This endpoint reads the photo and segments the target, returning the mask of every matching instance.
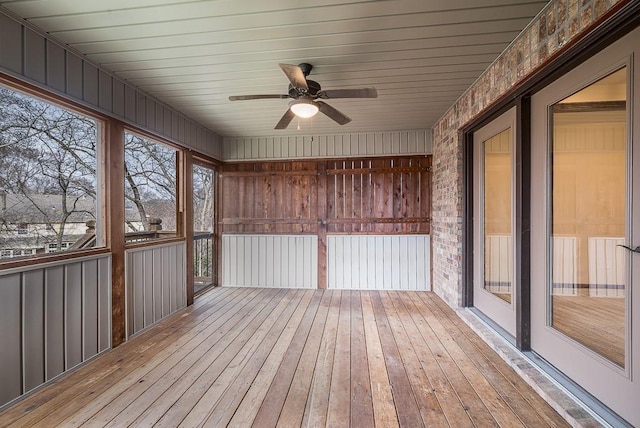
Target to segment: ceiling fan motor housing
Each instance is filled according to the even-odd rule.
[[[301,88],[296,87],[289,83],[289,87],[288,94],[293,98],[297,98],[300,96],[307,94],[315,97],[317,93],[321,90],[321,86],[318,82],[311,80],[307,79],[308,91]]]

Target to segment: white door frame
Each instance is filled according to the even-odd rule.
[[[516,129],[516,106],[512,108],[477,131],[473,135],[473,175],[474,189],[473,193],[474,203],[473,245],[474,249],[473,305],[511,335],[516,336],[516,284],[515,277],[516,245],[515,234],[516,226],[515,205],[516,197],[515,193],[516,153],[517,148],[515,143]],[[485,272],[484,213],[484,178],[485,174],[484,159],[484,142],[510,128],[511,131],[511,242],[512,272],[510,276],[511,286],[511,302],[507,302],[485,289]]]

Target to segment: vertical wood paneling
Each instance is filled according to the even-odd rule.
[[[154,281],[154,270],[157,268],[162,269],[160,257],[154,257],[157,250],[156,248],[152,248],[142,253],[143,257],[143,264],[135,268],[140,268],[143,273],[143,283],[141,284],[143,288],[142,295],[142,326],[145,327],[151,325],[155,322],[154,311],[156,300],[155,298],[154,287],[161,288],[161,281]],[[157,279],[161,280],[161,275],[159,275]]]
[[[98,323],[98,282],[99,278],[98,269],[98,260],[92,260],[83,263],[82,276],[83,293],[82,294],[83,301],[82,306],[83,312],[82,316],[83,320],[83,360],[93,357],[98,353],[98,340],[99,336]]]
[[[186,306],[186,248],[183,242],[126,250],[126,276],[128,323],[127,330],[129,335],[135,334],[180,309]]]
[[[45,65],[46,61],[45,48],[45,41],[42,36],[28,29],[25,29],[24,37],[25,49],[28,52],[33,52],[33,55],[25,55],[24,72],[26,76],[40,83],[45,83],[46,77],[46,72]]]
[[[224,234],[222,240],[223,270],[223,285],[230,286],[241,286],[288,288],[317,288],[317,247],[317,235],[252,235]]]
[[[0,312],[0,338],[2,345],[0,349],[0,379],[0,405],[18,397],[22,392],[21,346],[21,337],[22,333],[21,322],[21,281],[22,277],[19,273],[0,277],[0,299],[3,308]]]
[[[417,233],[426,234],[430,232],[429,225],[431,215],[428,201],[422,202],[423,198],[431,192],[423,187],[430,186],[430,157],[416,156],[340,161],[328,161],[327,217],[328,233]]]
[[[65,60],[66,51],[59,45],[50,41],[47,41],[46,50],[46,74],[47,72],[46,84],[53,89],[63,93],[65,92],[66,84],[65,80],[66,72],[66,58]]]
[[[24,390],[28,391],[40,385],[45,381],[44,366],[45,352],[44,347],[45,339],[44,272],[40,270],[24,272],[23,277],[22,317],[23,349],[22,348],[23,363]]]
[[[138,125],[142,128],[173,140],[182,145],[218,159],[222,159],[223,150],[221,137],[166,106],[152,111],[148,109],[149,103],[153,98],[137,90],[129,84],[119,80],[92,63],[59,45],[44,34],[23,25],[0,11],[0,69],[32,82],[49,87],[58,93],[95,108],[105,113]],[[187,127],[196,127],[205,138],[197,140],[197,134],[184,132]],[[158,109],[162,118],[158,121]]]
[[[99,106],[99,76],[98,69],[92,64],[83,61],[83,99],[90,104],[95,106]]]
[[[157,278],[162,282],[161,294],[160,298],[155,300],[157,301],[156,308],[156,321],[170,314],[171,312],[171,284],[175,279],[172,273],[173,268],[172,264],[166,263],[162,265],[162,278]],[[164,247],[160,249],[162,260],[174,260],[177,255],[175,247]]]
[[[113,111],[113,98],[112,94],[113,80],[110,75],[103,71],[99,69],[98,88],[98,104],[100,108],[106,111]]]
[[[578,291],[576,287],[577,277],[577,254],[576,243],[577,241],[575,237],[561,237],[555,236],[552,240],[552,269],[553,295],[577,295]]]
[[[146,127],[150,129],[154,129],[156,121],[156,101],[150,98],[146,98],[145,103],[146,101]]]
[[[100,352],[110,348],[110,325],[111,303],[109,296],[110,290],[110,256],[97,256],[84,259],[30,267],[21,271],[13,269],[0,273],[0,299],[2,306],[0,313],[0,362],[0,406],[41,385]],[[103,318],[104,326],[99,323],[99,313],[107,314]],[[104,329],[106,340],[100,340],[100,329]],[[100,289],[106,297],[100,299]],[[102,276],[101,271],[108,273]]]
[[[430,291],[429,243],[430,239],[429,235],[328,235],[327,264],[328,288],[340,289],[413,290]]]
[[[113,80],[113,112],[116,116],[120,117],[124,117],[125,113],[125,86],[123,82],[117,80]]]
[[[124,93],[124,118],[130,122],[135,123],[136,119],[136,90],[132,87],[125,84]]]
[[[142,127],[146,126],[147,119],[146,104],[146,98],[144,94],[136,91],[136,123]]]
[[[82,277],[82,264],[78,262],[65,265],[65,275],[66,279],[65,286],[65,345],[65,369],[70,369],[82,362]]]
[[[485,287],[495,293],[509,292],[510,285],[513,277],[513,252],[512,239],[510,235],[485,235],[485,280],[486,284]]]
[[[98,342],[98,352],[103,352],[111,347],[111,279],[111,268],[110,259],[103,258],[98,260],[98,333],[99,337]]]
[[[419,154],[432,154],[431,130],[419,130],[417,131],[402,131],[310,136],[287,136],[263,138],[224,138],[222,156],[225,161],[244,160],[262,160],[295,159],[317,157],[323,158],[340,157],[364,157]]]
[[[46,288],[46,300],[45,305],[46,318],[45,322],[46,330],[46,339],[45,343],[46,349],[46,381],[50,380],[64,372],[65,368],[65,359],[64,305],[64,292],[65,288],[64,267],[62,266],[49,267],[45,272]],[[106,309],[110,310],[110,305]]]
[[[588,241],[589,277],[589,295],[593,297],[615,297],[624,298],[626,294],[625,291],[627,280],[627,270],[626,266],[627,256],[626,250],[619,246],[625,244],[625,239],[622,237],[618,238],[610,237],[589,237]]]
[[[79,100],[82,100],[83,92],[82,88],[83,84],[83,63],[81,58],[74,54],[67,51],[65,58],[66,58],[66,93]]]
[[[0,13],[0,66],[10,71],[17,73],[22,73],[22,58],[23,53],[22,32],[22,27],[19,23]]]

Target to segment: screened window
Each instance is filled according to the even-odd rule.
[[[177,228],[176,217],[177,150],[161,143],[130,132],[125,132],[125,229],[127,242],[137,242],[155,239],[175,237]]]
[[[4,86],[0,86],[0,247],[3,259],[50,252],[53,245],[57,252],[72,249],[76,250],[103,245],[101,237],[96,235],[95,227],[88,233],[87,222],[99,222],[97,205],[98,173],[97,150],[99,143],[99,122],[94,119]]]

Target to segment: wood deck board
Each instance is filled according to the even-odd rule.
[[[0,413],[0,426],[152,426],[296,426],[452,426],[567,426],[566,422],[458,318],[452,310],[432,293],[322,290],[210,289],[191,307],[163,321]]]
[[[412,319],[410,313],[405,307],[400,294],[395,293],[389,296],[388,311],[392,310],[391,303],[393,308],[402,322],[403,331],[398,331],[398,336],[404,363],[407,368],[411,385],[425,426],[443,426],[447,424],[446,416],[436,394],[431,381],[427,374],[436,368],[426,366],[426,360],[436,361],[424,342],[420,340],[420,333]],[[443,397],[443,404],[447,406],[458,402],[457,398],[454,393],[450,393],[448,397]],[[461,417],[462,421],[456,421],[455,426],[464,426],[469,420],[464,412]],[[452,388],[447,384],[447,390],[454,392]],[[437,373],[443,378],[441,372]]]
[[[224,382],[222,385],[229,384],[225,392],[219,400],[207,419],[205,424],[209,426],[226,426],[234,416],[235,410],[244,397],[256,376],[268,357],[283,334],[295,311],[299,306],[303,293],[300,292],[295,294],[295,299],[291,300],[286,308],[273,325],[268,335],[260,345],[260,347],[246,363],[242,368],[242,376],[237,376],[228,382]]]
[[[283,358],[275,377],[272,382],[262,403],[254,421],[255,426],[275,426],[278,420],[297,367],[304,348],[305,343],[308,337],[323,294],[320,290],[316,290],[308,308],[303,318],[300,323],[292,341]]]
[[[327,426],[339,426],[344,425],[346,421],[350,421],[350,389],[351,385],[350,372],[350,301],[351,291],[343,291],[340,304],[340,310],[338,318],[338,326],[335,349],[327,414]]]
[[[247,355],[253,352],[266,334],[266,331],[287,306],[291,299],[274,300],[270,305],[277,304],[278,306],[271,312],[263,315],[271,317],[264,323],[261,311],[242,332],[246,336],[238,335],[224,351],[224,356],[214,352],[207,352],[206,357],[202,359],[169,387],[162,394],[152,405],[133,422],[135,426],[149,426],[155,423],[159,426],[175,426],[183,420],[186,415],[195,413],[192,409],[198,400],[211,399],[211,404],[216,403],[213,399],[215,389],[210,386],[214,381],[218,382],[217,373],[221,378],[221,373],[231,367],[232,372],[242,367]],[[247,334],[251,334],[251,338],[247,339]],[[236,378],[227,374],[227,378]],[[221,382],[226,386],[229,382]],[[230,358],[233,360],[226,365]],[[207,406],[206,411],[210,411]]]
[[[231,427],[245,427],[250,425],[254,420],[282,361],[289,347],[313,297],[312,293],[306,292],[282,334],[251,384],[243,399],[235,411],[229,425]]]
[[[290,385],[277,425],[281,427],[299,426],[304,416],[307,399],[313,376],[313,373],[318,354],[324,327],[327,317],[331,299],[330,292],[323,295],[304,347],[297,367]]]
[[[475,392],[477,396],[489,412],[492,418],[501,426],[508,426],[513,427],[522,426],[521,422],[517,415],[513,412],[485,376],[472,361],[471,356],[467,355],[458,345],[446,327],[440,322],[440,318],[432,315],[431,326],[440,339],[443,346],[446,351],[456,363],[459,369]],[[476,424],[486,423],[486,419],[479,419]],[[431,307],[429,313],[433,313]]]
[[[77,415],[78,404],[93,401],[101,393],[113,386],[120,380],[135,370],[145,367],[146,353],[159,349],[168,344],[177,350],[189,337],[189,329],[180,326],[181,316],[186,315],[198,321],[204,316],[214,319],[224,314],[224,309],[234,297],[239,301],[245,293],[231,296],[226,292],[212,294],[215,299],[208,300],[209,305],[195,305],[180,312],[180,317],[174,317],[142,333],[133,341],[110,351],[108,361],[100,358],[90,365],[86,365],[74,372],[74,376],[63,376],[53,383],[58,388],[46,388],[32,398],[31,404],[35,410],[26,413],[24,407],[18,406],[8,409],[1,417],[7,423],[16,422],[14,426],[30,426],[47,417],[47,421],[62,420],[66,414]],[[175,338],[176,333],[180,339]]]
[[[466,353],[477,361],[481,361],[481,367],[488,372],[494,370],[501,375],[517,394],[509,394],[505,400],[510,403],[515,400],[523,399],[526,403],[510,404],[514,411],[519,412],[532,410],[536,413],[520,416],[524,424],[528,426],[541,424],[541,420],[548,425],[553,427],[560,426],[565,426],[566,422],[557,412],[547,405],[541,397],[531,388],[517,388],[522,380],[513,369],[505,365],[503,361],[483,340],[467,327],[465,323],[439,299],[430,298],[431,308],[439,308],[439,314],[446,317],[447,321],[459,329],[460,334],[455,336],[464,346]],[[502,381],[492,376],[491,380],[502,386]]]
[[[324,328],[319,351],[317,357],[309,394],[305,408],[302,425],[307,426],[319,427],[326,426],[326,421],[328,409],[331,380],[331,374],[333,370],[340,305],[342,294],[340,290],[330,293],[331,301]]]
[[[91,426],[101,426],[111,421],[133,401],[149,389],[151,394],[155,391],[151,389],[157,380],[168,378],[176,379],[188,369],[191,361],[194,361],[205,352],[217,345],[216,352],[222,351],[230,339],[229,332],[240,333],[235,327],[253,307],[250,303],[263,304],[271,294],[252,293],[243,295],[245,299],[235,300],[233,306],[210,324],[205,324],[202,329],[196,329],[190,335],[178,336],[178,340],[173,344],[160,351],[147,363],[132,372],[98,397],[71,418],[66,420],[63,424],[74,425],[81,423],[86,423]]]
[[[420,361],[424,371],[430,380],[433,388],[433,393],[441,406],[444,416],[450,425],[456,427],[472,427],[473,425],[467,411],[460,400],[453,385],[449,381],[445,372],[439,363],[437,355],[432,349],[434,346],[433,341],[429,347],[429,342],[423,338],[429,326],[417,307],[406,292],[402,294],[404,307],[400,307],[402,312],[406,312],[411,317],[412,323],[407,321],[405,326],[416,351],[420,356]]]

